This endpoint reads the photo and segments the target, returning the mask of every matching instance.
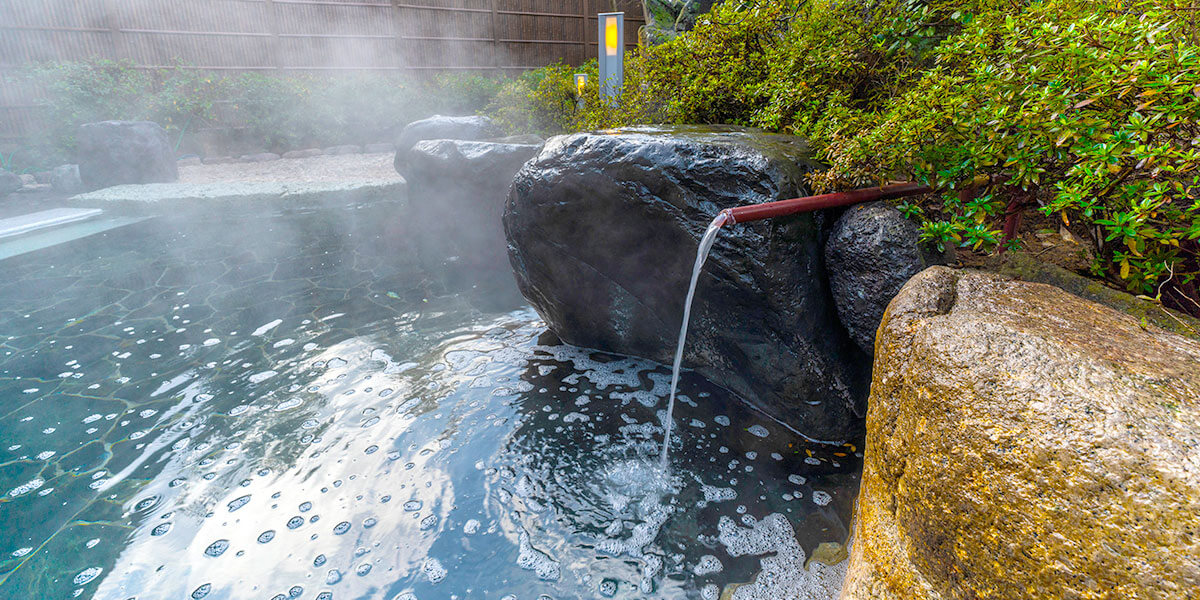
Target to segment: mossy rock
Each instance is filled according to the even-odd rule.
[[[1200,599],[1200,342],[1145,324],[1141,320],[1047,285],[1016,281],[997,274],[932,267],[913,278],[890,305],[878,333],[867,427],[868,435],[856,533],[843,600],[1019,598],[1130,599]]]
[[[1143,322],[1155,325],[1168,331],[1200,340],[1200,320],[1164,307],[1160,304],[1111,288],[1096,280],[1088,278],[1055,265],[1044,263],[1025,252],[1015,252],[997,257],[987,268],[1020,280],[1047,284],[1062,289],[1075,295],[1104,305],[1129,315]]]

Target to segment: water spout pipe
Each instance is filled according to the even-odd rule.
[[[929,186],[912,182],[818,195],[737,207],[723,210],[722,214],[726,215],[726,224],[733,224],[779,217],[829,208],[846,206],[878,200],[891,199],[928,193],[934,190]]]

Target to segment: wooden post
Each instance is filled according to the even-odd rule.
[[[269,54],[270,63],[277,70],[281,69],[281,54],[277,7],[274,0],[266,0],[266,5],[268,26],[268,30],[271,35],[271,40]]]
[[[589,32],[588,19],[590,13],[588,0],[580,0],[582,14],[581,17],[580,39],[582,48],[582,53],[580,65],[588,60],[589,45],[587,40]]]
[[[112,56],[112,60],[117,61],[123,58],[133,59],[133,57],[128,55],[128,50],[124,42],[120,28],[120,22],[117,9],[118,5],[118,0],[105,0],[104,4],[105,18],[105,22],[109,29],[110,52]]]
[[[498,0],[491,0],[491,25],[493,41],[493,52],[492,63],[494,70],[502,72],[501,66],[500,49],[500,35],[498,27]]]
[[[397,63],[404,63],[403,66],[407,66],[407,60],[404,54],[404,45],[402,35],[402,29],[400,23],[400,0],[391,0],[391,21],[393,29],[394,47],[395,59]]]

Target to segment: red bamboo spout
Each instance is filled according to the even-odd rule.
[[[910,182],[877,187],[853,190],[737,207],[723,210],[722,214],[726,216],[726,224],[730,224],[754,221],[835,207],[847,206],[877,200],[898,198],[932,192],[931,186]]]

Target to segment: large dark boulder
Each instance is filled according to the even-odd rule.
[[[504,217],[510,257],[521,291],[564,342],[671,362],[698,241],[710,221],[724,208],[804,195],[803,174],[815,166],[802,139],[734,128],[677,127],[630,129],[555,137],[515,177]],[[727,227],[718,238],[699,282],[684,363],[800,431],[818,439],[843,439],[857,432],[864,409],[868,362],[837,323],[824,272],[820,215],[809,214]]]
[[[86,124],[80,126],[77,138],[77,154],[80,179],[85,188],[92,190],[123,184],[163,183],[178,181],[178,170],[175,156],[165,130],[154,122],[106,121]]]
[[[476,141],[495,137],[501,134],[500,128],[487,116],[448,116],[436,115],[429,118],[413,122],[404,127],[395,143],[396,151],[394,167],[399,174],[408,176],[407,161],[409,151],[418,141],[441,139]]]
[[[512,280],[509,271],[502,217],[510,186],[517,171],[541,150],[541,145],[436,139],[417,142],[407,154],[410,214],[423,265],[454,289],[481,283],[503,283],[503,287],[512,289]]]
[[[4,169],[0,169],[0,198],[9,194],[20,190],[24,184],[19,176]]]
[[[835,222],[825,248],[826,263],[838,315],[853,340],[868,354],[872,354],[876,332],[887,306],[909,279],[929,266],[944,263],[941,258],[921,251],[917,227],[885,201],[852,206]]]

